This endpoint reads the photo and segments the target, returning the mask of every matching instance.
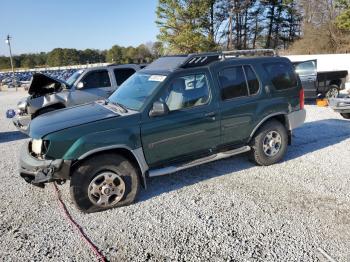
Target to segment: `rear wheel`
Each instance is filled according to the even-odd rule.
[[[261,127],[258,130],[251,142],[251,146],[252,148],[250,158],[252,161],[259,165],[266,166],[274,164],[280,161],[284,156],[287,150],[288,142],[288,137],[286,127],[279,122],[275,120],[271,120],[266,123]]]
[[[73,172],[70,184],[70,193],[74,203],[80,211],[87,213],[95,212],[117,207],[128,205],[134,202],[139,192],[140,183],[137,171],[130,161],[120,155],[112,154],[106,154],[102,155],[99,155],[84,162]]]
[[[350,113],[340,113],[341,116],[346,119],[350,119]]]
[[[327,91],[326,95],[325,95],[327,99],[333,98],[337,98],[339,94],[339,89],[337,85],[331,85],[329,90]]]

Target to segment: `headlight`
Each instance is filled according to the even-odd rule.
[[[27,105],[27,101],[21,101],[17,104],[17,108],[22,111],[25,111]]]
[[[40,139],[33,139],[31,144],[32,146],[31,145],[32,149],[32,152],[37,155],[41,155],[42,153],[42,149],[43,141]]]

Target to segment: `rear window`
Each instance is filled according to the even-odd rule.
[[[116,80],[118,86],[119,86],[132,75],[135,73],[135,70],[131,68],[122,68],[118,69],[114,69],[114,73]]]
[[[264,69],[271,80],[276,90],[283,90],[293,88],[297,86],[297,78],[296,74],[293,69],[293,68],[290,64],[283,62],[274,62],[272,63],[264,63],[263,65]]]

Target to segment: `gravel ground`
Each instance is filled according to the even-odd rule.
[[[112,261],[327,261],[323,251],[337,261],[350,261],[350,121],[345,120],[328,108],[319,108],[313,105],[307,105],[307,122],[294,132],[294,143],[289,149],[285,161],[271,167],[257,167],[250,163],[244,155],[204,165],[167,176],[149,179],[148,191],[142,190],[139,201],[131,206],[88,215],[82,214],[75,209],[69,197],[68,184],[60,187],[65,202],[71,214],[107,258]],[[3,261],[45,260],[58,261],[78,261],[97,260],[66,221],[59,207],[51,185],[41,190],[25,183],[19,176],[17,170],[17,158],[20,148],[26,138],[16,131],[9,120],[5,119],[5,110],[12,107],[26,93],[0,92],[0,165],[2,181],[0,188],[0,256]]]

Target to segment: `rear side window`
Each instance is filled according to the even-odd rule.
[[[117,84],[119,86],[132,75],[135,73],[135,70],[131,68],[121,68],[119,69],[114,69],[114,73]]]
[[[245,77],[242,66],[239,66],[235,67],[227,68],[219,72],[219,80],[221,88],[221,96],[223,100],[228,100],[230,99],[244,96],[248,96],[248,91]]]
[[[84,84],[84,89],[87,88],[109,87],[111,86],[111,84],[108,72],[107,70],[102,70],[98,71],[94,71],[87,74],[82,81]]]
[[[244,66],[244,68],[246,76],[249,89],[249,94],[252,95],[256,94],[259,90],[259,82],[255,73],[251,67],[252,66]]]
[[[264,63],[263,66],[267,74],[270,78],[276,90],[283,90],[293,88],[297,86],[297,78],[292,66],[290,64],[282,62],[275,62],[273,63]]]

